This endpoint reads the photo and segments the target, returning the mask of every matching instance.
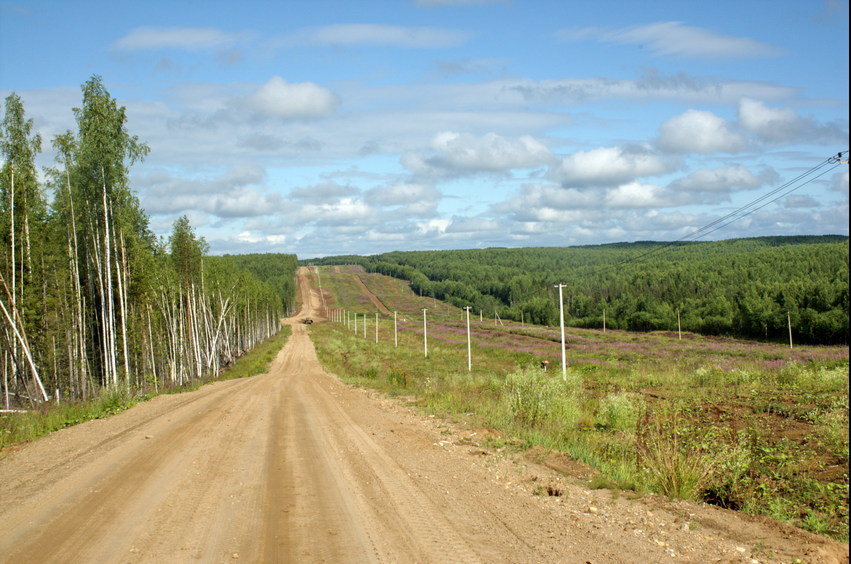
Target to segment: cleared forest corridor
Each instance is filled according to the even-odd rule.
[[[111,418],[84,423],[2,452],[0,463],[0,563],[217,562],[704,562],[724,557],[726,562],[748,562],[757,538],[783,539],[811,562],[832,562],[841,546],[812,535],[723,510],[649,497],[632,501],[565,482],[559,474],[541,465],[481,448],[469,440],[471,434],[412,411],[399,402],[345,386],[319,365],[307,327],[293,319],[293,333],[266,375],[211,384],[191,393],[159,396]],[[302,315],[318,316],[318,296],[301,273]],[[565,492],[559,497],[533,495],[536,485]],[[701,518],[699,531],[681,525]]]

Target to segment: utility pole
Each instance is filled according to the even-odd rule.
[[[790,313],[791,312],[787,311],[787,318],[789,337],[789,341],[790,349],[794,348],[793,347],[792,334],[792,330]]]
[[[423,309],[423,316],[424,338],[424,357],[426,358],[428,357],[427,336],[427,309]]]
[[[562,284],[554,285],[554,287],[558,287],[559,291],[560,329],[561,327],[561,347],[562,369],[563,380],[566,380],[566,361],[565,338],[564,318],[563,295],[563,289],[566,285]]]
[[[468,371],[471,371],[471,345],[470,322],[470,312],[471,306],[467,306],[464,308],[466,311],[466,315],[467,337],[468,359]]]
[[[398,349],[398,341],[397,322],[397,313],[394,309],[394,347]]]

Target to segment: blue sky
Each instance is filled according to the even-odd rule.
[[[151,146],[150,156],[131,170],[131,181],[156,233],[166,235],[175,219],[186,214],[215,253],[286,252],[305,257],[407,250],[574,245],[683,238],[768,194],[849,146],[848,5],[845,1],[583,2],[519,0],[279,1],[0,1],[0,95],[19,94],[44,141],[39,166],[52,166],[51,138],[75,125],[72,108],[81,104],[80,86],[93,74],[101,75],[109,91],[127,110],[129,131]],[[836,164],[770,197],[759,210],[706,235],[705,239],[771,235],[848,233],[848,164]]]

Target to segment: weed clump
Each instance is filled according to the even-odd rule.
[[[637,445],[640,467],[646,472],[648,484],[652,490],[672,498],[687,500],[698,500],[717,469],[718,461],[711,453],[685,445],[680,436],[681,432],[675,421],[670,424],[658,421],[648,423],[640,435]]]
[[[526,368],[513,372],[507,376],[504,383],[502,396],[510,419],[519,425],[540,426],[545,420],[552,419],[563,420],[567,419],[574,420],[578,412],[573,391],[563,380],[553,378],[544,374],[539,370]]]
[[[634,432],[638,422],[644,410],[644,402],[639,394],[627,392],[622,392],[606,396],[600,401],[598,420],[600,424],[610,430],[625,432]]]

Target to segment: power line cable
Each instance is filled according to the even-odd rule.
[[[603,269],[619,267],[642,259],[652,254],[658,253],[686,240],[703,237],[745,217],[786,196],[835,169],[841,164],[847,164],[848,150],[838,153],[826,159],[814,167],[728,214],[674,241],[665,244],[637,256],[603,268]],[[820,171],[819,175],[811,176]],[[844,155],[847,160],[842,160]]]
[[[742,214],[741,216],[732,218],[731,220],[727,222],[701,234],[700,238],[711,233],[745,217],[761,209],[783,197],[788,195],[805,185],[806,183],[799,186],[795,187],[783,193],[769,201]],[[822,172],[818,175],[806,181],[808,183],[813,181],[834,169],[836,167],[832,167]]]

